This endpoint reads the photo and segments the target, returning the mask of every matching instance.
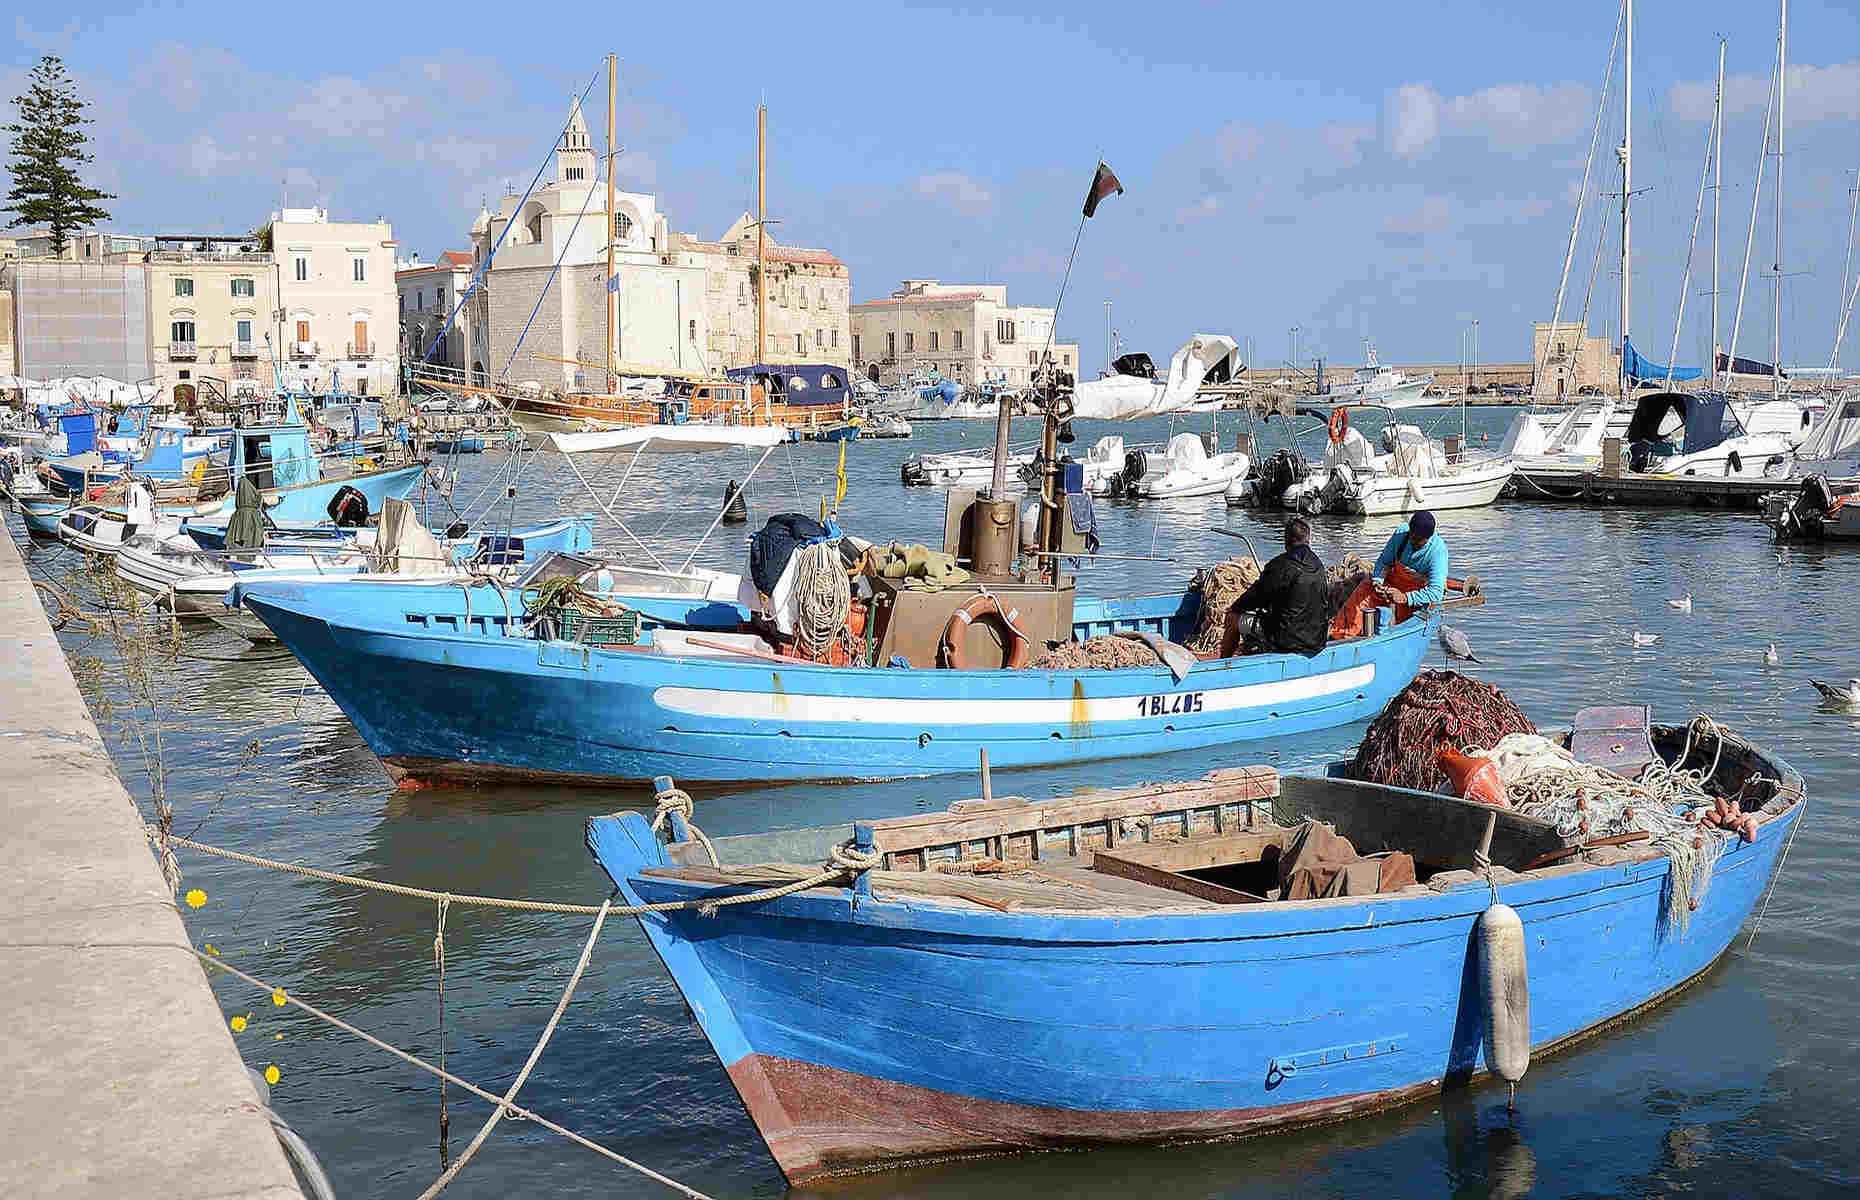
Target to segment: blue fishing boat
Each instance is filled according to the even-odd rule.
[[[1662,764],[1693,767],[1748,827],[1749,840],[1700,827],[1686,870],[1645,841],[1603,846],[1563,837],[1556,824],[1454,798],[1327,775],[1275,777],[1268,767],[1219,772],[1201,781],[1043,801],[980,802],[838,829],[717,839],[715,866],[668,791],[669,845],[635,812],[591,819],[587,844],[628,904],[689,905],[638,917],[788,1181],[947,1157],[1111,1143],[1164,1143],[1237,1136],[1331,1121],[1431,1097],[1492,1075],[1516,1084],[1534,1056],[1564,1048],[1674,994],[1712,966],[1762,899],[1805,807],[1801,779],[1785,762],[1720,730],[1718,747],[1682,728],[1653,728],[1648,744]],[[731,899],[791,885],[805,890],[733,904]]]
[[[468,432],[439,434],[430,445],[431,452],[437,455],[470,454],[482,453],[485,449],[485,439],[481,434]]]
[[[396,779],[519,780],[611,784],[637,783],[664,774],[705,781],[897,778],[969,770],[984,747],[999,767],[1046,766],[1222,745],[1370,719],[1415,675],[1439,621],[1419,614],[1397,624],[1385,610],[1375,634],[1335,642],[1315,656],[1268,654],[1197,661],[1178,679],[1168,666],[1097,670],[955,669],[823,665],[704,637],[659,637],[649,628],[644,645],[613,648],[534,638],[518,620],[525,607],[520,593],[274,582],[239,583],[233,595],[263,620],[329,692]],[[1181,641],[1195,628],[1200,601],[1194,592],[1133,600],[1078,598],[1066,633],[1078,640],[1133,631]],[[736,632],[750,615],[738,602],[625,596],[654,625]]]

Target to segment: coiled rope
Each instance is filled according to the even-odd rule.
[[[820,542],[797,551],[795,588],[798,616],[796,627],[799,647],[809,658],[818,658],[831,647],[850,617],[851,595],[850,582],[841,564],[837,547],[831,542]]]

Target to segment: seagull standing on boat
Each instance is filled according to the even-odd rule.
[[[1420,608],[1441,603],[1444,598],[1449,568],[1448,550],[1444,538],[1436,534],[1436,520],[1431,511],[1420,510],[1411,515],[1409,522],[1391,534],[1371,574],[1382,579],[1375,587],[1379,598],[1397,605],[1397,620],[1406,616],[1401,608]]]

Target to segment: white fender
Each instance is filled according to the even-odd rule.
[[[1531,1039],[1525,936],[1520,915],[1508,905],[1495,902],[1481,913],[1474,930],[1479,964],[1480,993],[1484,1019],[1487,1065],[1492,1072],[1513,1085],[1523,1078],[1529,1066]]]

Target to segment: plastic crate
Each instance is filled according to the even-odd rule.
[[[640,615],[637,611],[627,610],[616,616],[591,615],[572,609],[562,609],[557,615],[560,625],[562,639],[590,645],[610,646],[617,645],[631,646],[637,644],[641,625]]]

